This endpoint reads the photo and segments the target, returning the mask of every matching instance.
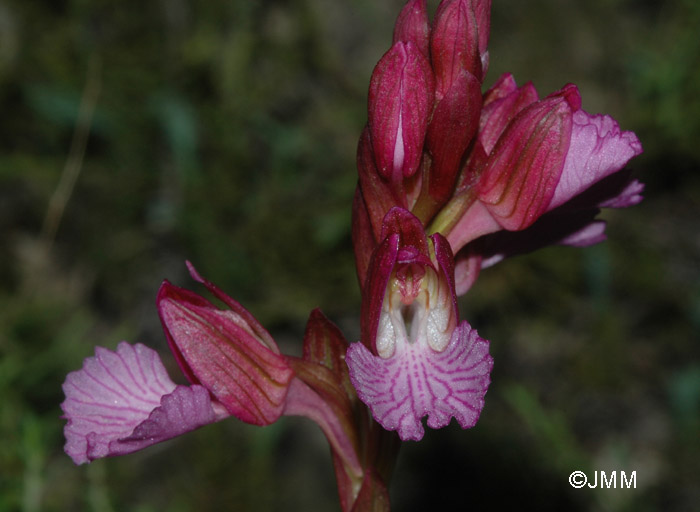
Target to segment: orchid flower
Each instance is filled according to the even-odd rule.
[[[155,351],[141,344],[119,343],[116,352],[97,346],[94,357],[86,358],[82,369],[69,374],[63,386],[66,398],[62,405],[67,423],[65,427],[66,451],[77,465],[103,457],[130,453],[231,416],[254,425],[269,425],[284,415],[307,416],[319,425],[328,439],[347,484],[357,494],[363,478],[363,470],[357,457],[358,443],[350,412],[351,406],[342,379],[342,368],[334,374],[313,359],[331,342],[341,346],[334,352],[345,351],[344,341],[335,334],[326,342],[307,342],[316,350],[303,359],[283,355],[270,335],[251,314],[212,283],[205,280],[189,265],[191,276],[207,287],[227,308],[222,310],[197,294],[164,282],[158,295],[158,308],[168,342],[177,361],[191,386],[175,385],[168,375],[160,358]],[[313,312],[307,332],[329,332],[328,321],[318,312]],[[325,377],[324,386],[317,386],[319,373]]]
[[[360,398],[370,409],[375,419],[387,430],[396,430],[402,440],[420,440],[425,432],[420,420],[427,415],[427,425],[433,428],[445,427],[454,416],[463,429],[474,426],[481,412],[492,366],[492,359],[488,352],[489,343],[477,334],[466,321],[459,323],[454,286],[453,255],[445,238],[438,234],[426,237],[420,220],[406,210],[394,208],[385,216],[382,242],[373,253],[363,294],[362,311],[362,342],[351,345],[346,356],[352,382]]]
[[[619,126],[610,116],[592,115],[582,110],[579,91],[572,83],[540,101],[531,83],[518,88],[511,75],[505,74],[485,95],[478,134],[452,199],[437,216],[429,228],[445,234],[457,256],[456,268],[457,294],[464,294],[477,277],[479,268],[491,265],[509,255],[556,243],[566,245],[587,246],[604,240],[604,223],[594,219],[601,207],[623,208],[641,202],[642,185],[622,170],[631,158],[641,153],[641,144],[634,133],[620,130]],[[527,229],[528,234],[514,234]]]
[[[387,486],[399,440],[421,440],[425,434],[423,419],[430,428],[443,428],[454,418],[463,429],[473,427],[480,418],[493,364],[488,342],[458,316],[457,298],[471,287],[482,269],[510,256],[551,244],[585,246],[604,240],[604,223],[595,219],[601,207],[622,208],[639,203],[643,186],[623,168],[642,150],[639,140],[608,115],[592,115],[582,109],[579,91],[572,83],[541,99],[530,82],[520,87],[507,72],[482,95],[482,88],[489,64],[490,0],[442,0],[431,24],[425,0],[409,0],[396,21],[391,46],[373,70],[368,97],[368,122],[361,135],[357,153],[358,183],[353,202],[352,236],[362,297],[359,341],[349,345],[338,328],[315,309],[308,319],[301,358],[282,354],[274,340],[252,314],[189,266],[190,274],[224,305],[220,308],[199,295],[164,281],[157,296],[158,311],[169,346],[189,385],[175,385],[157,353],[144,345],[121,342],[114,352],[98,346],[81,370],[69,374],[64,384],[65,450],[78,465],[105,456],[127,454],[230,416],[254,425],[269,425],[285,415],[305,416],[318,424],[330,443],[342,511],[389,510]]]

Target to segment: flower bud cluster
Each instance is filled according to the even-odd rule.
[[[504,74],[488,91],[481,93],[489,62],[487,47],[490,28],[490,0],[442,0],[431,23],[428,18],[425,0],[408,1],[395,24],[393,45],[375,66],[370,83],[367,126],[360,139],[357,161],[359,180],[353,207],[353,236],[359,281],[364,285],[372,253],[382,241],[381,232],[384,217],[392,207],[401,207],[418,217],[428,233],[439,232],[447,238],[456,257],[457,294],[466,293],[481,269],[509,255],[554,243],[583,246],[604,240],[604,224],[594,219],[600,206],[624,207],[639,203],[643,186],[621,171],[630,159],[642,152],[641,145],[633,132],[623,132],[610,116],[592,115],[581,109],[581,97],[576,86],[569,84],[541,100],[530,82],[519,88],[510,74]],[[532,236],[507,235],[531,229]]]

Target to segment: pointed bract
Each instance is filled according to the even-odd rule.
[[[340,329],[323,314],[320,309],[313,309],[309,317],[304,334],[303,355],[303,360],[314,362],[328,368],[343,388],[349,400],[355,400],[355,391],[349,381],[348,369],[344,359],[348,344]]]
[[[465,153],[477,130],[481,105],[480,82],[468,71],[460,71],[449,89],[437,104],[427,131],[426,146],[432,157],[432,163],[429,174],[428,193],[433,200],[440,205],[444,204],[453,193],[457,176],[460,170]]]
[[[372,252],[377,243],[372,228],[371,221],[365,200],[361,188],[357,186],[353,200],[352,213],[352,240],[358,280],[360,287],[363,287],[366,280],[366,275]]]
[[[484,94],[483,107],[480,117],[479,124],[478,140],[486,154],[490,154],[501,135],[510,122],[526,107],[538,101],[538,95],[533,85],[529,82],[519,88],[511,74],[506,73]]]
[[[385,215],[392,207],[397,206],[408,208],[402,180],[397,183],[393,183],[386,181],[377,170],[374,159],[372,136],[369,128],[365,128],[358,143],[357,161],[359,184],[366,206],[374,237],[379,240],[383,220]]]

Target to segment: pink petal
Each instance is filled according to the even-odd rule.
[[[86,359],[81,370],[70,373],[62,385],[66,398],[61,405],[68,422],[63,430],[67,441],[64,449],[77,465],[102,457],[130,453],[205,425],[217,420],[208,392],[200,386],[187,387],[175,385],[170,379],[157,353],[142,344],[131,345],[122,341],[115,352],[96,346],[95,356]]]
[[[636,135],[629,131],[621,131],[617,122],[608,115],[591,115],[582,110],[574,112],[571,141],[561,176],[548,209],[550,210],[564,203],[585,190],[593,184],[625,167],[629,160],[642,153],[642,147]]]
[[[161,398],[161,405],[153,410],[147,419],[138,425],[131,435],[110,444],[111,455],[119,455],[133,452],[162,441],[172,438],[229,416],[222,407],[215,408],[208,391],[201,385],[186,386],[178,385],[172,393],[165,395]]]
[[[426,343],[400,344],[392,357],[385,359],[374,355],[361,343],[353,343],[346,354],[351,379],[360,399],[370,408],[375,419],[387,430],[396,430],[402,440],[421,440],[424,434],[421,418],[428,416],[427,424],[432,428],[445,427],[454,416],[462,428],[470,428],[476,424],[484,404],[484,397],[489,384],[493,361],[488,352],[489,342],[479,337],[467,322],[463,322],[454,330],[449,344],[443,352],[435,352]]]
[[[471,287],[479,276],[482,265],[482,258],[480,254],[476,253],[463,255],[459,252],[455,259],[455,294],[458,296],[464,295]]]
[[[614,197],[604,201],[598,204],[599,207],[614,208],[623,208],[633,206],[639,203],[643,198],[641,194],[644,189],[644,184],[643,184],[637,180],[632,180],[627,185],[619,194]]]
[[[558,242],[559,245],[565,245],[577,247],[585,247],[599,243],[606,239],[605,231],[606,223],[603,221],[594,221],[579,230],[569,235]]]

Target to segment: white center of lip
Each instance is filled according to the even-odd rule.
[[[375,347],[379,356],[386,359],[394,355],[396,351],[413,344],[427,343],[430,348],[441,353],[447,346],[450,340],[449,324],[453,312],[449,294],[440,285],[438,275],[431,269],[427,269],[420,282],[418,292],[409,296],[403,295],[395,277],[391,279],[386,291],[379,320]]]

